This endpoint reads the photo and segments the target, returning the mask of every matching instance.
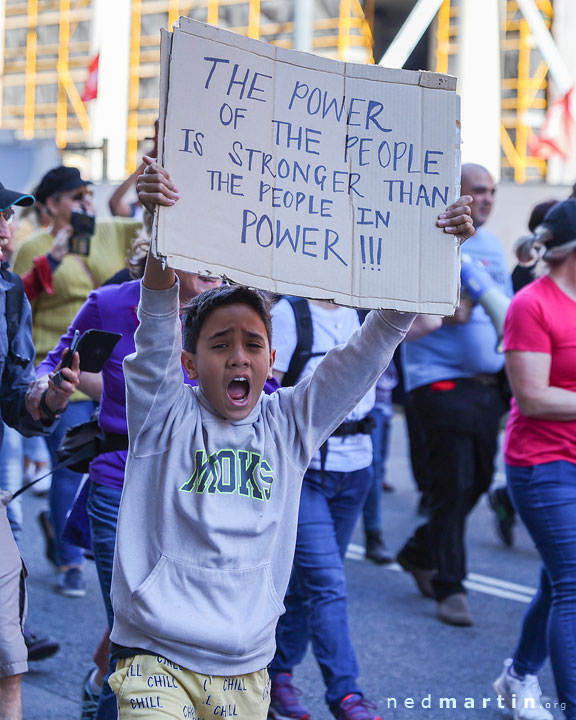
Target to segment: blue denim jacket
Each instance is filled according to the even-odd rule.
[[[40,421],[35,421],[25,408],[25,396],[29,383],[35,379],[34,368],[34,360],[35,354],[32,336],[32,321],[31,308],[27,298],[23,297],[20,325],[10,348],[7,331],[6,312],[6,293],[13,285],[0,276],[0,371],[1,375],[0,394],[0,409],[3,419],[7,424],[26,436],[39,435],[50,435],[56,423],[48,425]],[[0,423],[0,446],[2,441],[3,429]],[[15,358],[21,358],[20,363]]]

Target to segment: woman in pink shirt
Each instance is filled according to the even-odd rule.
[[[505,331],[506,367],[514,395],[507,427],[504,452],[509,489],[514,503],[533,539],[543,561],[539,587],[525,615],[517,648],[512,659],[505,661],[504,671],[493,686],[509,707],[516,706],[514,717],[518,720],[551,720],[553,716],[541,702],[541,693],[536,675],[550,654],[561,709],[569,720],[576,720],[576,200],[570,199],[557,205],[550,210],[532,238],[516,250],[520,260],[538,249],[548,268],[548,273],[520,291],[513,299],[506,318]]]

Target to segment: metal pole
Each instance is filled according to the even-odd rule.
[[[560,94],[563,95],[574,85],[574,80],[562,56],[535,3],[534,0],[517,0],[517,4],[529,25],[531,32],[542,55],[549,68],[550,73],[555,83]]]
[[[501,106],[500,53],[499,0],[484,0],[481,4],[474,0],[463,0],[460,4],[460,13],[458,67],[458,89],[461,99],[462,161],[480,163],[485,166],[498,182],[500,178],[501,145],[500,140]]]
[[[294,36],[293,45],[294,49],[311,53],[313,50],[313,34],[314,12],[314,0],[294,0]]]
[[[380,65],[392,68],[402,68],[405,63],[441,7],[443,0],[419,0],[414,7],[384,55],[379,62]]]
[[[103,138],[102,143],[102,182],[107,183],[108,181],[108,138]]]

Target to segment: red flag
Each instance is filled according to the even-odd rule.
[[[97,98],[98,92],[98,78],[99,52],[92,61],[89,67],[87,80],[82,97],[81,98],[84,103]]]
[[[530,150],[534,156],[546,159],[557,153],[565,162],[570,155],[576,136],[576,121],[574,116],[573,99],[573,87],[567,93],[558,100],[551,104],[547,112],[545,120],[540,132],[539,137],[533,136],[529,142]]]

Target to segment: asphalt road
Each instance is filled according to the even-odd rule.
[[[491,685],[501,670],[503,660],[513,652],[526,605],[534,591],[539,569],[539,560],[524,527],[517,527],[514,549],[506,549],[494,533],[492,514],[484,498],[470,518],[468,533],[469,561],[469,600],[476,624],[470,628],[455,628],[441,624],[435,617],[435,602],[420,597],[412,580],[396,566],[378,567],[364,559],[362,531],[358,528],[347,558],[350,622],[360,667],[360,681],[367,698],[375,702],[382,717],[397,720],[502,720],[513,717],[510,711],[498,707]],[[25,527],[22,548],[29,570],[29,628],[38,634],[50,634],[62,644],[60,654],[32,665],[23,682],[24,716],[26,720],[78,720],[83,679],[91,668],[92,655],[106,625],[103,605],[93,564],[87,562],[86,573],[88,592],[84,599],[65,599],[54,592],[55,575],[44,558],[37,513],[46,506],[46,500],[25,494]],[[417,499],[407,459],[403,416],[394,418],[388,479],[397,490],[382,497],[386,540],[391,549],[398,550],[419,520],[415,512]],[[312,720],[328,720],[331,716],[323,702],[324,686],[313,656],[309,653],[302,666],[295,671],[295,682],[303,691],[302,701],[310,708]],[[563,718],[561,711],[553,707],[557,697],[548,663],[539,677],[555,718]],[[494,482],[503,482],[501,461]]]

